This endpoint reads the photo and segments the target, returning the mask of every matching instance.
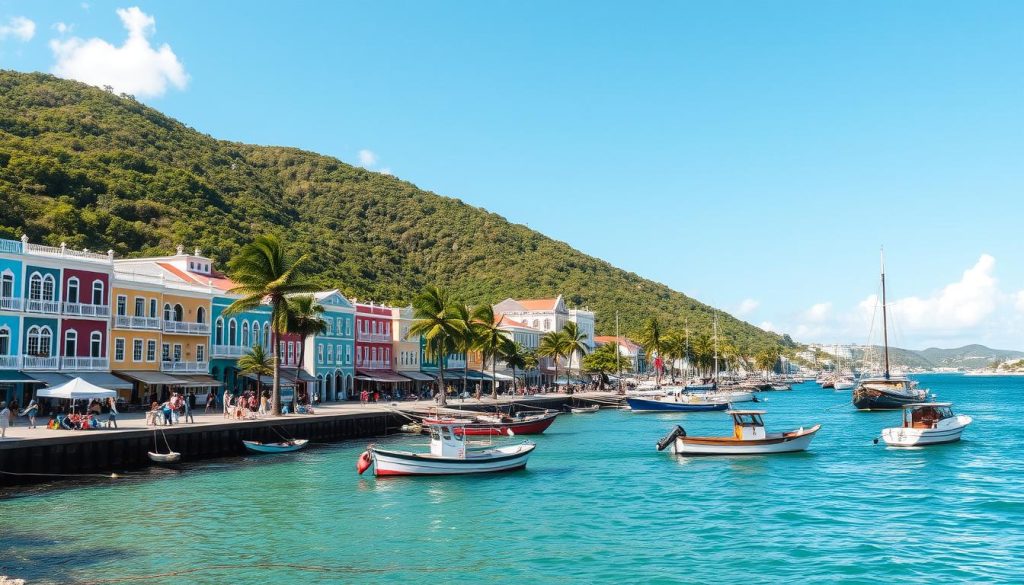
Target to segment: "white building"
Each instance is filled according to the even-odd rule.
[[[560,331],[567,322],[574,322],[585,337],[584,343],[587,347],[587,353],[593,351],[595,344],[595,313],[585,309],[567,309],[563,298],[560,294],[557,298],[517,300],[509,298],[493,306],[495,315],[507,317],[543,333]],[[578,369],[582,356],[576,353],[572,358],[573,369]]]

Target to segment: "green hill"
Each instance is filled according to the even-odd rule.
[[[96,250],[113,249],[120,257],[170,253],[177,244],[200,247],[221,264],[256,234],[272,231],[282,234],[297,250],[313,253],[313,269],[319,282],[361,299],[404,304],[428,282],[450,287],[467,302],[496,301],[508,297],[542,297],[564,293],[570,306],[586,306],[598,312],[598,333],[612,333],[617,309],[625,333],[635,331],[649,314],[679,325],[687,317],[692,327],[710,328],[711,308],[663,285],[622,270],[483,209],[419,189],[413,183],[348,165],[337,159],[291,148],[256,146],[214,139],[133,100],[89,86],[47,75],[0,71],[0,237],[15,238],[26,232],[32,240]],[[777,336],[725,315],[719,325],[741,350],[781,340]]]

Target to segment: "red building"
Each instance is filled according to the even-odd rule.
[[[364,389],[373,392],[392,392],[397,389],[396,384],[410,383],[410,380],[397,374],[392,368],[393,334],[392,328],[393,311],[391,307],[379,306],[372,304],[356,303],[354,348],[355,352],[356,386],[355,398]]]
[[[60,343],[61,369],[66,371],[85,370],[109,370],[107,355],[110,309],[110,273],[69,268],[63,268],[62,273],[62,295],[61,312],[63,316],[60,326]]]

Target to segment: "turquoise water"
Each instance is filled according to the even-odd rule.
[[[807,453],[767,457],[681,459],[653,449],[654,442],[678,422],[692,434],[729,434],[729,420],[724,414],[642,415],[619,410],[563,417],[542,437],[526,472],[476,477],[376,479],[357,476],[353,465],[365,442],[317,447],[295,455],[197,464],[179,472],[157,470],[117,481],[66,489],[37,489],[25,496],[0,500],[0,573],[40,582],[102,582],[106,579],[172,573],[143,583],[448,583],[475,580],[504,583],[645,583],[778,582],[789,580],[864,582],[1021,582],[1024,578],[1024,492],[1022,378],[973,378],[921,375],[922,384],[976,419],[961,443],[918,450],[891,450],[871,443],[882,427],[897,424],[898,413],[856,413],[849,404],[849,392],[836,393],[807,383],[788,393],[767,394],[769,431],[822,422],[823,428]],[[403,436],[377,441],[388,445],[424,443],[424,438]]]

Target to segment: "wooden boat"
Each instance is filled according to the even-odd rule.
[[[912,447],[950,443],[960,441],[963,430],[974,421],[970,416],[953,414],[950,403],[918,403],[903,405],[902,426],[883,429],[881,437],[887,445],[893,447]]]
[[[372,466],[376,476],[443,475],[488,473],[524,469],[528,459],[536,446],[529,442],[497,447],[470,447],[466,445],[466,432],[458,432],[459,426],[443,425],[430,425],[430,453],[419,453],[384,449],[371,445],[360,456],[357,462],[357,470],[360,475]]]
[[[452,426],[460,434],[464,433],[471,436],[506,435],[511,434],[524,435],[541,434],[552,425],[559,413],[555,412],[546,412],[539,415],[520,417],[512,417],[502,414],[492,416],[484,415],[478,416],[470,422],[462,422],[462,418],[455,422],[451,419],[439,418],[424,418],[423,423],[427,425],[434,425],[439,424]]]
[[[596,404],[588,406],[582,407],[575,407],[571,408],[571,414],[583,414],[597,412],[600,408],[600,406]]]
[[[304,439],[296,439],[294,440],[270,443],[265,443],[254,441],[242,440],[243,444],[248,451],[256,453],[268,454],[292,452],[297,451],[303,448],[308,444],[308,440]]]
[[[181,457],[180,453],[174,451],[166,453],[148,452],[148,457],[153,461],[157,463],[166,464],[179,462]]]
[[[690,412],[719,411],[729,409],[730,402],[723,400],[718,401],[705,399],[703,396],[680,393],[674,393],[658,398],[649,398],[627,397],[626,401],[630,409],[635,412]]]
[[[845,378],[837,378],[833,383],[833,389],[837,391],[842,391],[849,390],[855,387],[856,385],[853,379],[844,377]]]
[[[674,453],[686,456],[727,455],[758,455],[797,452],[807,448],[820,427],[820,423],[806,429],[802,428],[786,432],[774,433],[766,433],[762,417],[765,411],[747,410],[732,410],[726,413],[732,415],[734,434],[730,437],[689,437],[681,426],[677,426],[656,444],[659,451],[672,447]]]

